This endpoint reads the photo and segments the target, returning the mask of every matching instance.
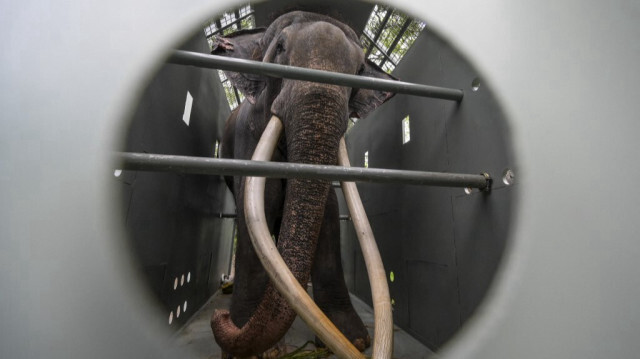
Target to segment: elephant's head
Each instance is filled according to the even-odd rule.
[[[263,109],[254,127],[262,130],[273,115],[279,117],[284,125],[284,135],[279,148],[289,162],[331,165],[337,164],[339,142],[346,130],[349,117],[364,117],[372,110],[393,96],[391,93],[294,80],[272,78],[249,74],[227,73],[234,84],[257,109]],[[366,59],[356,33],[348,26],[327,16],[303,12],[291,12],[279,17],[266,29],[249,30],[218,38],[213,54],[293,66],[388,79],[392,78]],[[330,185],[329,181],[294,179],[287,181],[283,218],[278,239],[278,248],[287,265],[300,283],[307,285]],[[226,312],[217,312],[212,319],[212,327],[217,342],[225,351],[241,356],[259,353],[274,345],[286,332],[296,315],[279,293],[270,285],[253,316],[242,328],[237,328]]]

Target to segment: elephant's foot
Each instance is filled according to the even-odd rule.
[[[371,345],[371,339],[366,328],[361,319],[353,309],[345,311],[325,312],[327,316],[345,336],[348,340],[352,342],[356,348],[362,352]],[[315,341],[317,347],[325,347],[324,343],[316,336]]]

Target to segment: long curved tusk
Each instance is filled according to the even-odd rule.
[[[391,358],[393,351],[393,321],[391,304],[388,285],[386,279],[386,274],[374,236],[363,206],[356,186],[354,182],[341,182],[346,201],[357,233],[365,262],[370,282],[373,301],[375,325],[374,330],[374,340],[372,352],[372,358]],[[343,137],[340,142],[338,161],[339,165],[350,167],[345,141]]]
[[[283,296],[296,312],[332,351],[340,358],[364,359],[364,357],[353,345],[335,326],[316,305],[288,268],[277,249],[267,226],[264,209],[264,199],[265,177],[247,177],[245,189],[245,214],[247,225],[253,245],[260,260],[275,287]],[[257,146],[252,159],[258,161],[270,161],[283,128],[282,122],[274,115],[267,126]]]

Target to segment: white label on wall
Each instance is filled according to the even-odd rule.
[[[189,126],[193,102],[193,98],[191,94],[187,92],[184,114],[183,115],[183,121],[187,124],[185,125]]]
[[[402,120],[403,138],[403,144],[405,144],[410,141],[410,120],[408,115]]]

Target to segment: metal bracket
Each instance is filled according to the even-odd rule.
[[[481,191],[486,193],[490,193],[492,188],[493,180],[489,173],[484,172],[480,174],[485,177],[486,181],[486,185],[482,188],[480,189]]]

